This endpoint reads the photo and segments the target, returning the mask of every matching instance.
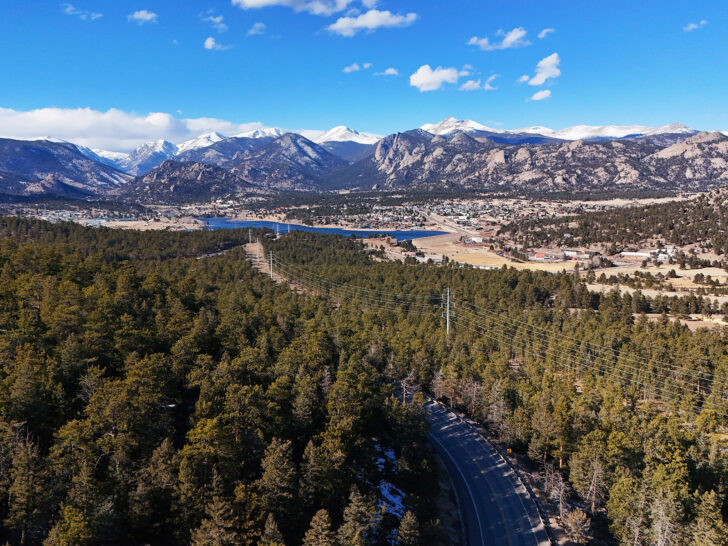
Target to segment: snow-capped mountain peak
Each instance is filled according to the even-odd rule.
[[[573,140],[608,139],[643,136],[651,136],[667,134],[693,134],[698,132],[680,123],[674,123],[658,127],[652,127],[640,125],[629,125],[625,126],[615,125],[598,126],[582,125],[573,126],[558,130],[537,126],[523,128],[508,132],[515,133],[524,133],[535,134],[563,140]]]
[[[503,130],[495,129],[486,126],[471,120],[460,120],[453,117],[448,117],[438,123],[432,124],[424,124],[419,128],[423,130],[436,135],[447,135],[457,131],[467,132],[484,131],[498,133],[504,132]]]
[[[271,137],[276,138],[280,137],[286,132],[281,129],[273,127],[257,129],[248,131],[235,135],[235,137],[254,138],[262,138]]]
[[[215,143],[226,139],[226,137],[220,133],[216,132],[209,132],[201,135],[193,139],[184,142],[178,145],[177,150],[177,154],[180,154],[186,151],[203,148],[207,147]]]
[[[345,126],[336,126],[317,137],[312,139],[315,142],[319,144],[327,142],[354,142],[362,144],[373,144],[380,140],[383,136],[369,133],[360,132]]]

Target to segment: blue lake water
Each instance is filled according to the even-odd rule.
[[[207,222],[207,229],[261,228],[278,229],[282,234],[291,231],[310,231],[329,234],[341,235],[347,237],[353,234],[358,238],[377,237],[387,235],[393,237],[398,241],[407,240],[444,234],[447,232],[422,230],[363,230],[321,227],[315,227],[279,222],[234,220],[227,218],[201,218],[200,220]]]

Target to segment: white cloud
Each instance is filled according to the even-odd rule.
[[[495,79],[499,77],[499,74],[493,74],[485,80],[481,87],[481,80],[469,80],[463,83],[459,88],[460,91],[473,91],[483,89],[481,90],[492,91],[498,89],[491,84]]]
[[[382,72],[380,72],[373,74],[376,76],[398,76],[399,74],[398,70],[394,68],[391,67],[386,69]]]
[[[283,6],[291,8],[298,12],[306,12],[317,15],[331,15],[345,10],[354,0],[232,0],[232,4],[244,9],[255,9],[276,6]]]
[[[547,37],[551,33],[555,32],[555,28],[545,28],[539,32],[538,37],[539,39],[543,39]]]
[[[247,32],[247,36],[261,35],[265,33],[267,28],[265,24],[261,22],[256,22],[256,23],[251,26],[251,27]]]
[[[491,42],[487,37],[481,38],[474,36],[468,41],[468,45],[473,45],[478,47],[484,51],[490,51],[529,46],[531,42],[525,39],[527,32],[523,27],[518,27],[506,32],[499,30],[495,34],[502,37],[502,41]]]
[[[182,119],[167,113],[152,113],[141,115],[116,109],[101,111],[85,108],[68,109],[58,108],[44,108],[27,111],[20,111],[0,107],[0,138],[32,139],[42,136],[49,136],[65,140],[91,148],[97,148],[115,151],[129,151],[150,140],[163,139],[178,143],[197,137],[201,134],[216,131],[226,135],[232,135],[265,127],[261,122],[243,123],[235,123],[221,119],[209,118]]]
[[[539,61],[536,67],[536,75],[528,81],[528,85],[537,86],[544,84],[549,79],[558,77],[561,73],[559,68],[560,60],[558,53],[554,53]]]
[[[476,80],[469,80],[463,83],[459,88],[460,91],[474,91],[480,89],[481,80],[480,79]]]
[[[516,80],[516,83],[522,83],[529,82],[527,81],[531,78],[526,74],[525,74],[521,76]]]
[[[379,0],[361,0],[362,5],[366,8],[369,9],[375,8]]]
[[[226,32],[228,29],[227,25],[224,22],[224,17],[221,15],[216,16],[212,15],[207,16],[202,18],[203,22],[209,23],[212,28],[219,32]]]
[[[369,62],[364,63],[360,65],[356,62],[355,62],[341,70],[345,73],[351,73],[356,71],[369,69],[373,65]]]
[[[204,48],[208,50],[215,50],[219,51],[226,50],[232,48],[232,45],[224,45],[217,42],[214,37],[208,37],[204,42]]]
[[[483,89],[487,91],[496,90],[498,89],[492,85],[493,81],[501,75],[497,74],[493,74],[486,80],[483,86]]]
[[[682,29],[686,32],[690,32],[697,29],[701,28],[707,24],[707,20],[701,20],[697,23],[690,22]]]
[[[546,99],[551,97],[551,90],[547,89],[545,89],[537,92],[532,95],[532,97],[528,100],[534,101],[538,101]]]
[[[450,67],[448,68],[438,67],[433,71],[429,65],[423,65],[414,73],[410,76],[409,81],[411,86],[416,87],[422,92],[436,90],[442,87],[446,83],[455,84],[461,77],[469,75],[469,72],[465,70],[460,70]]]
[[[378,28],[386,27],[387,28],[408,26],[414,23],[419,16],[415,13],[409,13],[405,15],[394,14],[389,11],[383,11],[372,9],[364,13],[355,17],[346,16],[341,17],[334,23],[327,27],[328,31],[347,37],[351,37],[361,30],[367,30],[372,31]]]
[[[79,9],[72,5],[67,3],[60,4],[62,10],[64,14],[77,17],[82,20],[87,20],[92,21],[98,19],[104,15],[101,13],[93,12]]]
[[[154,23],[158,22],[158,16],[156,13],[143,9],[134,12],[127,16],[128,21],[137,23],[138,25],[142,25],[148,23]]]

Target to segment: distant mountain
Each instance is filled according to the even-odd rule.
[[[211,132],[199,136],[195,138],[182,143],[177,146],[176,154],[179,155],[188,151],[208,147],[218,142],[226,139],[227,137],[217,132]]]
[[[436,124],[425,124],[419,128],[436,135],[448,135],[459,131],[471,134],[478,134],[489,137],[498,142],[517,144],[527,142],[527,135],[546,137],[538,143],[552,142],[556,140],[609,140],[627,138],[652,137],[663,135],[680,135],[684,138],[699,132],[684,125],[676,123],[659,127],[652,127],[639,125],[623,126],[610,125],[606,126],[599,126],[579,125],[559,130],[554,130],[546,127],[538,126],[527,127],[514,130],[504,130],[487,127],[471,120],[459,120],[451,116]]]
[[[467,133],[472,132],[479,132],[502,133],[506,131],[491,128],[483,125],[471,120],[459,120],[453,117],[448,117],[440,122],[432,124],[424,124],[419,128],[434,135],[448,135],[458,131]]]
[[[327,173],[346,166],[347,162],[329,152],[321,146],[296,133],[287,133],[269,143],[234,166],[233,170],[252,182],[268,188],[285,189],[303,189],[310,190],[319,188]]]
[[[258,129],[244,132],[233,136],[235,137],[250,138],[277,138],[281,136],[286,133],[281,129],[277,128],[261,128],[263,129]]]
[[[507,145],[487,139],[481,141],[459,130],[452,136],[433,135],[421,129],[388,136],[378,142],[372,154],[348,167],[328,174],[329,187],[352,187],[386,189],[414,188],[421,189],[465,188],[476,189],[516,189],[542,192],[641,189],[704,190],[728,183],[728,137],[718,133],[700,133],[666,148],[644,139],[627,139],[604,141],[560,141],[544,144]]]
[[[239,174],[216,166],[192,162],[181,162],[173,160],[167,160],[146,174],[136,178],[118,192],[122,196],[144,202],[170,203],[200,202],[223,197],[238,195],[252,188],[252,185]]]
[[[262,148],[269,143],[276,139],[270,136],[265,137],[261,136],[259,137],[232,137],[216,142],[212,145],[182,152],[175,159],[182,161],[188,161],[199,162],[226,168],[231,167],[249,157],[254,152]]]
[[[178,149],[176,145],[165,140],[157,140],[157,141],[146,143],[129,153],[128,157],[120,162],[119,168],[125,172],[135,175],[142,175],[147,173],[167,159],[173,158],[176,154]]]
[[[109,191],[128,182],[132,178],[109,166],[89,158],[71,143],[44,140],[28,141],[8,139],[0,139],[0,193],[17,195],[40,194],[51,194],[69,197],[76,197]]]
[[[366,156],[373,150],[372,146],[383,137],[373,134],[360,132],[344,126],[337,126],[310,140],[318,144],[331,153],[347,161],[353,162]]]

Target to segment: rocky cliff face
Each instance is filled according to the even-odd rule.
[[[411,187],[422,188],[458,187],[477,189],[515,189],[539,191],[634,189],[665,189],[698,190],[716,187],[728,181],[728,138],[719,133],[700,133],[665,148],[652,141],[644,139],[627,139],[604,141],[574,141],[535,145],[507,145],[486,139],[478,140],[464,133],[456,133],[452,137],[434,136],[420,130],[388,136],[377,143],[373,154],[339,173],[332,173],[331,180],[337,185],[337,178],[356,182],[358,187],[399,188]]]

